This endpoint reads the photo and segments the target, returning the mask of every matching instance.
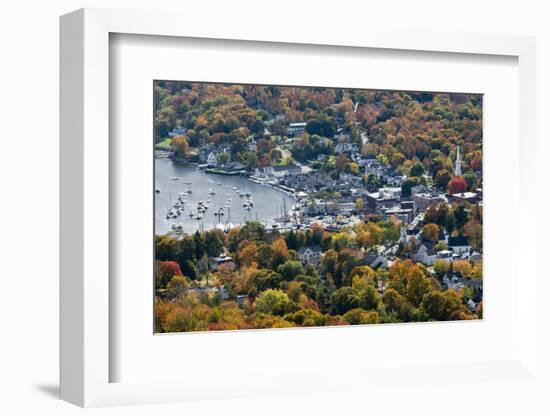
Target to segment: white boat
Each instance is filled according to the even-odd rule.
[[[190,217],[193,217],[195,214],[192,210],[189,214]]]
[[[251,196],[251,194],[250,190],[247,189],[245,193],[246,196],[249,197]]]

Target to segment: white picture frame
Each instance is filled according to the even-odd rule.
[[[271,394],[291,394],[333,391],[355,388],[374,388],[377,381],[398,377],[409,380],[406,375],[413,373],[420,383],[433,383],[441,372],[461,370],[461,374],[486,374],[488,379],[538,382],[536,354],[537,343],[536,298],[537,271],[533,253],[524,242],[535,241],[536,215],[521,215],[518,258],[524,264],[522,281],[529,290],[518,288],[518,310],[516,320],[520,322],[517,353],[505,360],[456,364],[452,360],[433,366],[420,363],[413,369],[372,369],[367,376],[361,369],[320,369],[327,376],[321,383],[317,372],[289,381],[284,374],[271,375],[269,380],[241,382],[228,385],[228,377],[208,382],[209,390],[205,391],[206,380],[188,379],[154,382],[111,382],[110,367],[117,358],[110,348],[110,310],[111,305],[109,274],[110,181],[109,136],[109,36],[114,33],[259,42],[277,42],[283,44],[319,45],[392,50],[427,51],[444,54],[499,55],[517,58],[519,70],[519,136],[522,143],[518,158],[520,167],[519,212],[526,214],[535,194],[531,178],[536,175],[535,154],[536,150],[535,121],[535,40],[527,37],[465,33],[439,33],[404,30],[388,26],[386,30],[340,27],[335,32],[318,27],[291,27],[281,32],[278,25],[267,22],[243,35],[234,33],[229,22],[206,28],[197,20],[187,19],[185,25],[179,24],[184,18],[176,14],[98,9],[83,9],[61,17],[61,333],[60,346],[61,398],[81,406],[95,406],[182,401],[205,398]],[[481,382],[464,376],[463,382]],[[290,337],[290,331],[279,336]]]

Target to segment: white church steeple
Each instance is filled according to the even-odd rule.
[[[457,152],[455,164],[455,171],[454,169],[455,176],[462,176],[461,173],[461,169],[460,152],[460,148],[461,147],[457,146]]]

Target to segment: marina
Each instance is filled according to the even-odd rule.
[[[287,192],[274,187],[255,182],[243,176],[226,176],[209,174],[193,165],[182,165],[165,158],[156,158],[155,163],[155,234],[162,234],[170,232],[182,233],[193,233],[198,230],[206,230],[217,228],[224,230],[247,221],[257,220],[269,227],[273,227],[276,218],[283,217],[286,211],[290,211],[295,201],[294,197]]]

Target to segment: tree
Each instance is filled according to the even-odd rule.
[[[186,261],[195,262],[196,258],[196,251],[193,237],[187,234],[180,242],[180,257],[179,255],[180,264]]]
[[[298,239],[296,235],[292,229],[286,236],[285,238],[287,247],[290,249],[294,250],[298,250],[299,248],[299,244]]]
[[[382,296],[382,301],[384,305],[387,312],[395,312],[399,314],[401,311],[403,304],[405,300],[401,294],[396,290],[392,288],[387,288],[384,292]]]
[[[442,277],[446,274],[447,274],[450,269],[450,261],[449,261],[445,259],[436,259],[434,263],[434,270],[437,276],[441,278]]]
[[[289,281],[293,280],[298,275],[304,274],[304,270],[302,265],[299,261],[289,260],[279,266],[277,270],[280,274],[284,280]]]
[[[239,244],[239,248],[237,252],[239,263],[241,267],[245,266],[249,266],[253,263],[257,263],[258,260],[257,255],[258,249],[256,243],[252,242],[248,240],[244,240]]]
[[[161,260],[176,260],[179,255],[179,243],[176,238],[168,235],[155,236],[155,255],[156,259]]]
[[[169,297],[174,298],[178,298],[185,294],[189,288],[190,284],[188,280],[182,275],[174,275],[171,279],[167,286],[167,293]]]
[[[217,257],[221,252],[223,247],[223,243],[216,229],[205,233],[205,245],[207,254],[211,257]]]
[[[420,183],[417,177],[410,177],[406,179],[402,182],[401,189],[402,196],[407,197],[411,196],[413,186],[414,187],[416,186]]]
[[[430,284],[429,280],[421,269],[416,264],[408,269],[407,274],[407,299],[415,306],[419,306],[423,298],[423,296],[431,290]]]
[[[425,241],[437,242],[439,237],[440,230],[438,225],[436,224],[431,223],[423,226],[421,234],[422,239]]]
[[[286,293],[277,289],[269,289],[260,293],[254,304],[255,310],[260,313],[279,315],[281,316],[287,313],[292,312],[293,306],[291,301]]]
[[[197,263],[196,268],[197,278],[201,278],[202,276],[206,276],[207,278],[207,285],[208,283],[208,275],[210,267],[208,258],[206,254],[204,254],[199,260]]]
[[[375,311],[366,311],[360,308],[356,308],[344,313],[343,320],[351,325],[368,324],[375,324],[379,323],[379,314]]]
[[[184,157],[187,156],[189,149],[189,145],[186,137],[184,136],[177,136],[172,139],[171,144],[170,144],[173,152]]]
[[[468,187],[468,189],[472,189],[476,184],[478,179],[477,176],[474,172],[470,171],[469,171],[465,173],[464,174],[463,176],[467,183]]]
[[[286,243],[283,237],[278,239],[274,240],[271,246],[272,252],[272,260],[271,269],[276,270],[278,266],[282,264],[288,260],[290,256]]]
[[[364,209],[364,203],[362,198],[357,198],[355,202],[355,209],[358,211],[356,212],[362,213]]]
[[[472,267],[469,261],[465,260],[454,260],[452,264],[453,271],[460,273],[461,276],[465,278],[470,278],[471,276]]]
[[[269,268],[271,265],[273,261],[273,250],[270,245],[266,243],[263,243],[258,246],[257,252],[257,256],[258,264],[261,268]]]
[[[463,177],[459,176],[458,176],[449,181],[448,186],[448,191],[450,195],[466,192],[468,189],[468,185],[466,181]]]
[[[435,176],[435,184],[438,188],[442,189],[446,189],[448,185],[452,178],[452,175],[448,170],[444,169],[440,169]]]
[[[414,177],[418,177],[424,174],[424,167],[421,162],[417,162],[413,164],[413,165],[410,172],[410,175]]]
[[[206,251],[204,239],[199,231],[196,231],[193,237],[194,241],[195,251],[195,258],[199,259],[202,258]]]
[[[364,289],[360,291],[359,296],[359,306],[366,310],[376,310],[379,304],[380,300],[378,293],[374,287],[375,286],[368,284]]]
[[[341,315],[344,314],[350,310],[359,307],[360,300],[357,289],[353,288],[349,286],[345,286],[341,288],[334,291],[331,296],[331,305],[334,312]]]
[[[454,291],[450,290],[445,292],[435,291],[430,292],[425,295],[422,302],[422,306],[430,318],[434,320],[442,321],[462,319],[466,319],[469,315],[464,312],[460,299]]]
[[[318,311],[313,309],[302,309],[284,316],[284,320],[292,322],[302,327],[323,326],[327,324],[327,317]]]
[[[166,287],[168,283],[174,276],[178,275],[182,275],[180,267],[178,263],[174,261],[159,261],[157,264],[157,270],[155,274],[155,285],[157,289]]]
[[[468,220],[468,213],[465,208],[464,205],[459,205],[454,209],[453,214],[455,218],[456,225],[458,229],[462,229],[465,225]]]

